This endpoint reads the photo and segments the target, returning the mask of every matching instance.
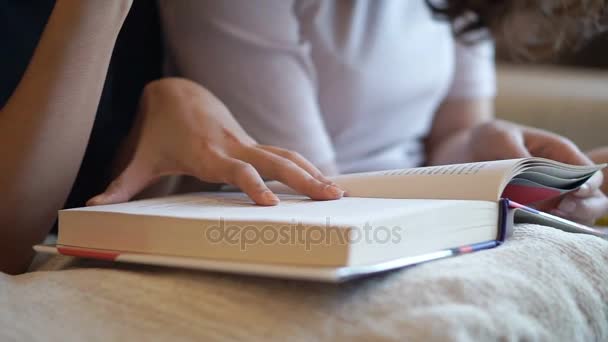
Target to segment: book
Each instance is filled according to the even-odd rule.
[[[303,196],[289,194],[289,189],[276,183],[270,185],[279,195],[281,203],[273,207],[257,207],[245,194],[236,192],[197,193],[142,200],[119,204],[63,210],[59,212],[59,232],[57,245],[35,247],[37,251],[100,259],[278,277],[325,281],[339,281],[438,259],[495,247],[508,237],[514,223],[521,222],[543,224],[567,231],[605,237],[602,232],[539,211],[524,205],[556,197],[577,189],[604,166],[573,166],[536,158],[396,170],[336,176],[332,179],[348,192],[349,197],[333,201],[313,201]]]
[[[607,165],[575,166],[541,158],[522,158],[517,159],[435,166],[341,175],[331,179],[347,192],[348,196],[374,198],[442,199],[475,200],[496,201],[502,198],[506,198],[524,205],[555,198],[577,189],[597,172]],[[290,189],[280,183],[272,182],[271,189],[279,193],[294,193]]]

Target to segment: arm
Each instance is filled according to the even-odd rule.
[[[426,142],[427,164],[436,165],[475,161],[470,145],[471,133],[473,129],[493,120],[494,116],[495,72],[493,44],[488,41],[472,45],[465,45],[456,41],[454,47],[455,68],[452,84],[444,101],[436,113],[430,133],[427,138]]]
[[[17,273],[26,269],[33,255],[31,246],[44,238],[55,220],[57,210],[63,206],[77,174],[89,138],[115,40],[131,5],[131,1],[58,0],[31,61],[19,85],[0,113],[0,154],[2,158],[2,167],[0,171],[0,187],[3,193],[0,209],[0,272]]]
[[[551,132],[494,119],[491,114],[491,100],[471,100],[447,101],[438,112],[427,142],[428,164],[445,164],[529,157],[534,156],[547,158],[571,164],[588,164],[592,161],[579,150],[577,146],[567,139]],[[549,211],[556,215],[587,224],[591,224],[608,211],[608,200],[600,190],[603,180],[602,174],[598,173],[577,191],[557,200],[541,204],[540,210]]]
[[[308,44],[300,40],[299,22],[293,1],[277,0],[265,1],[263,5],[256,1],[251,2],[234,0],[216,1],[210,0],[177,2],[179,1],[161,1],[161,14],[163,18],[166,38],[175,73],[205,86],[226,104],[239,123],[259,144],[266,144],[297,151],[327,173],[335,172],[334,151],[329,135],[326,131],[318,103],[314,68]]]
[[[481,74],[483,63],[471,63],[479,54],[468,55],[464,50],[457,57],[457,70],[454,84],[450,95],[437,112],[432,128],[427,140],[428,164],[461,163],[488,160],[519,158],[534,156],[547,158],[571,164],[588,164],[592,161],[579,150],[577,146],[567,139],[551,132],[494,119],[493,114],[493,100],[484,89],[492,89],[484,85],[484,79],[493,79],[493,77],[485,77]],[[550,210],[557,215],[588,224],[593,223],[595,219],[602,216],[608,208],[608,201],[600,189],[603,177],[599,172],[579,190],[553,202],[543,204],[542,210]],[[486,74],[494,71],[486,67]]]
[[[493,120],[493,100],[489,98],[481,98],[479,99],[449,99],[444,102],[437,112],[433,124],[431,131],[426,142],[427,160],[427,164],[432,165],[437,165],[467,162],[471,162],[475,160],[471,146],[470,139],[475,128]]]

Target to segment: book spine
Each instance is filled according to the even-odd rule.
[[[498,232],[497,241],[501,244],[507,238],[512,234],[512,230],[513,222],[508,221],[513,219],[509,217],[510,205],[511,201],[507,199],[500,199],[499,202],[499,207],[498,216],[499,214],[497,225],[498,223]]]

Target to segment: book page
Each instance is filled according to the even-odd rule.
[[[437,203],[437,201],[388,199],[384,198],[365,199],[359,198],[346,198],[335,201],[314,201],[305,196],[284,194],[279,195],[280,203],[276,206],[257,206],[245,193],[213,192],[203,192],[148,199],[116,204],[69,209],[60,211],[60,218],[64,213],[75,212],[95,212],[166,217],[198,219],[218,221],[224,219],[248,221],[283,222],[292,222],[322,225],[331,224],[355,224],[373,218],[392,217],[406,214],[420,210],[439,209],[450,203]]]
[[[382,198],[420,199],[444,199],[483,200],[494,201],[499,199],[502,191],[512,176],[514,169],[522,159],[507,160],[437,166],[363,173],[342,175],[329,178],[346,191],[348,196],[353,197]],[[270,186],[271,190],[281,193],[294,193],[290,189],[281,184],[273,182]]]

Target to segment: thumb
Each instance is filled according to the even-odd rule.
[[[136,161],[132,161],[127,167],[107,188],[104,192],[90,199],[86,204],[87,206],[91,206],[126,202],[141,191],[148,185],[154,181],[156,177],[153,176],[147,167]]]
[[[587,156],[573,143],[568,140],[564,139],[556,139],[555,148],[556,153],[554,158],[559,161],[575,165],[589,165],[593,164],[592,160]]]
[[[536,130],[529,130],[526,134],[526,140],[529,148],[535,156],[542,157],[573,165],[589,165],[593,163],[571,140],[553,133],[534,129]]]

